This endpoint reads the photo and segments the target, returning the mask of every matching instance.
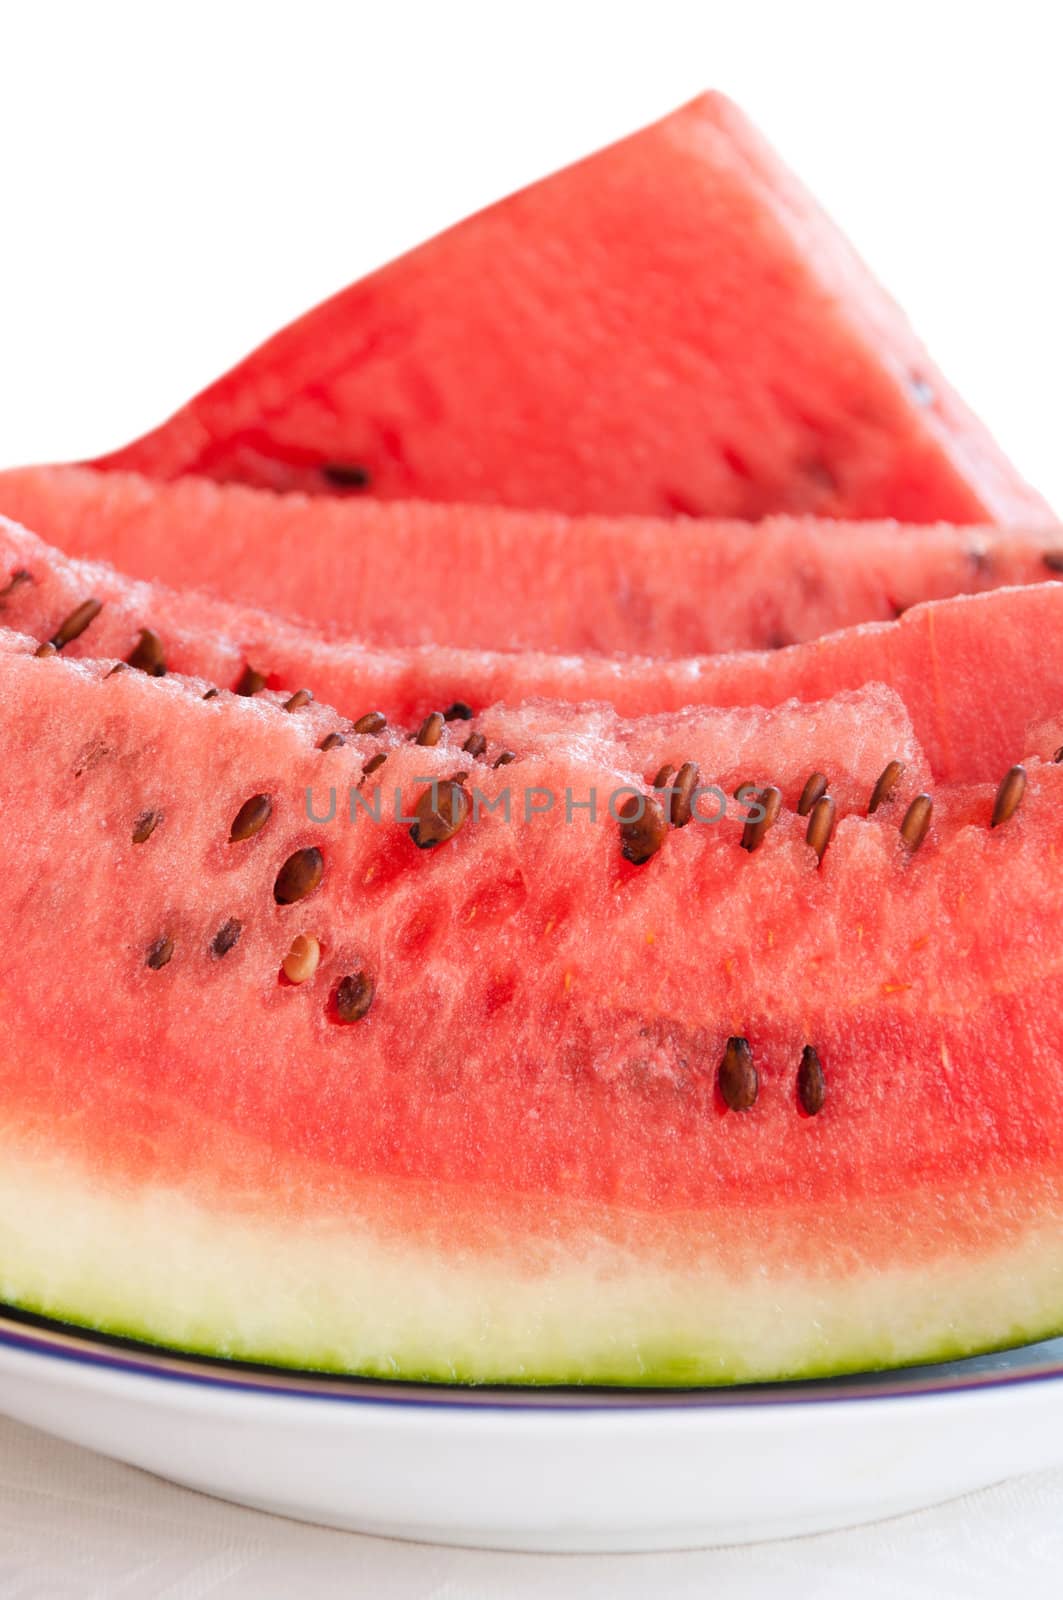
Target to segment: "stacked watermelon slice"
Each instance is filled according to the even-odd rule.
[[[960,1355],[1063,1330],[1063,890],[1063,532],[954,394],[848,246],[730,104],[708,95],[655,126],[454,228],[288,327],[154,433],[97,464],[0,473],[0,798],[6,951],[0,1019],[0,1298],[44,1314],[185,1349],[314,1368],[458,1382],[686,1384],[797,1377]]]

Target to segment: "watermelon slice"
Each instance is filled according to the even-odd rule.
[[[215,595],[303,617],[319,628],[389,645],[438,642],[494,649],[518,647],[676,656],[787,645],[861,621],[891,619],[916,601],[1044,580],[1063,567],[1059,533],[1043,529],[984,529],[774,518],[759,524],[594,518],[428,503],[321,500],[217,485],[195,478],[160,484],[139,475],[47,467],[0,474],[0,509],[71,554],[110,561],[133,576],[210,589]]]
[[[602,728],[588,746],[580,716],[516,773],[455,749],[393,742],[371,780],[362,774],[374,735],[331,751],[329,782],[363,797],[357,823],[326,816],[321,709],[248,699],[101,663],[34,658],[34,642],[6,633],[0,640],[4,886],[19,929],[7,950],[0,1025],[0,1293],[25,1307],[186,1348],[328,1369],[433,1379],[666,1384],[776,1378],[956,1356],[1063,1328],[1063,1140],[1055,1121],[1063,1074],[1053,1021],[1063,997],[1057,855],[1063,844],[1063,769],[1032,762],[1021,806],[992,829],[993,789],[942,789],[920,849],[886,813],[840,815],[821,859],[787,808],[749,850],[740,817],[665,829],[644,865],[624,861],[621,827],[605,811],[524,815],[529,790],[603,799],[632,781],[627,759]],[[418,848],[409,825],[431,778],[492,803],[431,848]],[[824,708],[781,780],[842,758],[853,720]],[[388,795],[378,823],[367,813],[378,790]]]
[[[1063,589],[1055,582],[917,605],[893,623],[871,623],[778,651],[680,658],[577,656],[529,652],[487,652],[431,647],[381,649],[350,641],[326,640],[300,625],[202,596],[127,579],[106,565],[76,561],[51,550],[32,534],[0,518],[0,621],[42,640],[68,632],[71,617],[84,625],[63,648],[72,655],[129,658],[153,671],[161,667],[203,677],[226,688],[310,690],[349,719],[377,710],[413,731],[427,714],[452,708],[463,715],[534,698],[608,704],[627,717],[697,706],[777,706],[789,700],[819,700],[875,682],[888,684],[900,694],[938,782],[993,781],[1022,754],[1028,726],[1058,713],[1063,683]],[[98,615],[80,610],[91,597],[103,603]]]
[[[731,103],[710,93],[657,124],[470,219],[350,288],[282,331],[152,434],[101,462],[168,478],[187,472],[275,488],[551,508],[572,513],[696,514],[756,518],[772,511],[922,521],[989,522],[1043,517],[1047,510],[936,370],[901,315],[822,213]]]

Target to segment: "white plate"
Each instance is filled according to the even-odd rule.
[[[565,1551],[642,1550],[752,1541],[845,1526],[915,1509],[1063,1459],[1063,1339],[963,1363],[832,1382],[679,1393],[652,1392],[463,1390],[338,1380],[192,1360],[11,1315],[0,1315],[0,1407],[17,1419],[207,1493],[296,1518],[393,1537],[498,1548]]]

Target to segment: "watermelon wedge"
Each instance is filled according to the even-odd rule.
[[[1042,518],[1047,510],[933,366],[904,319],[824,215],[732,104],[710,93],[643,131],[477,215],[348,289],[279,333],[160,428],[99,463],[168,478],[188,472],[272,488],[554,508],[569,513],[691,514],[757,518],[773,512],[969,523]]]
[[[336,1370],[433,1379],[666,1384],[776,1378],[956,1356],[1063,1328],[1063,1139],[1056,1123],[1063,1073],[1053,1020],[1063,997],[1057,855],[1063,843],[1063,768],[1031,762],[1022,803],[992,829],[993,788],[937,790],[933,822],[918,848],[883,811],[840,815],[820,854],[806,842],[806,822],[785,808],[750,849],[740,816],[667,828],[642,866],[624,860],[622,827],[608,813],[524,814],[527,791],[606,797],[632,777],[604,729],[588,747],[580,721],[513,772],[452,748],[395,743],[366,781],[366,735],[330,752],[330,783],[363,797],[356,822],[325,814],[320,708],[294,710],[102,663],[35,658],[35,640],[0,635],[4,885],[20,931],[6,952],[0,1041],[0,1293],[22,1306],[180,1347]],[[433,774],[445,792],[484,800],[429,849],[410,836]],[[815,733],[779,777],[835,765],[830,707],[820,707]],[[378,823],[368,811],[377,790],[388,796]]]
[[[132,576],[207,589],[219,597],[302,617],[324,631],[390,645],[448,643],[490,649],[523,648],[674,656],[779,647],[864,621],[890,619],[917,601],[1048,579],[1063,570],[1063,537],[1048,528],[969,528],[777,518],[753,525],[734,522],[584,517],[421,502],[342,501],[269,493],[192,478],[162,484],[139,475],[46,467],[0,474],[0,509],[71,554],[110,561]]]
[[[871,623],[781,650],[680,658],[477,651],[435,647],[377,648],[354,641],[328,640],[295,623],[185,591],[130,580],[103,564],[76,561],[50,549],[32,534],[0,518],[0,622],[44,641],[68,635],[65,654],[130,659],[152,671],[167,669],[204,678],[224,688],[308,690],[350,720],[378,711],[412,733],[430,713],[452,710],[462,717],[535,698],[572,703],[601,702],[628,718],[698,706],[753,707],[822,699],[878,681],[894,689],[907,707],[915,732],[938,782],[994,781],[1023,753],[1028,726],[1057,714],[1063,694],[1063,587],[1054,582],[917,605],[893,623]],[[344,733],[349,723],[338,718],[335,732]],[[103,609],[83,609],[93,599]]]

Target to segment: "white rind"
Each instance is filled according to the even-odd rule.
[[[639,1230],[629,1219],[623,1246],[589,1227],[577,1236],[516,1239],[512,1249],[440,1249],[373,1226],[367,1215],[309,1221],[208,1208],[173,1188],[110,1186],[73,1163],[5,1150],[0,1164],[0,1299],[74,1322],[190,1350],[311,1368],[400,1377],[483,1382],[715,1383],[838,1372],[950,1357],[1048,1335],[1063,1327],[1063,1262],[1059,1218],[1044,1217],[992,1249],[924,1259],[912,1268],[820,1264],[814,1273],[797,1268],[728,1275],[708,1256],[677,1266],[638,1250]]]

